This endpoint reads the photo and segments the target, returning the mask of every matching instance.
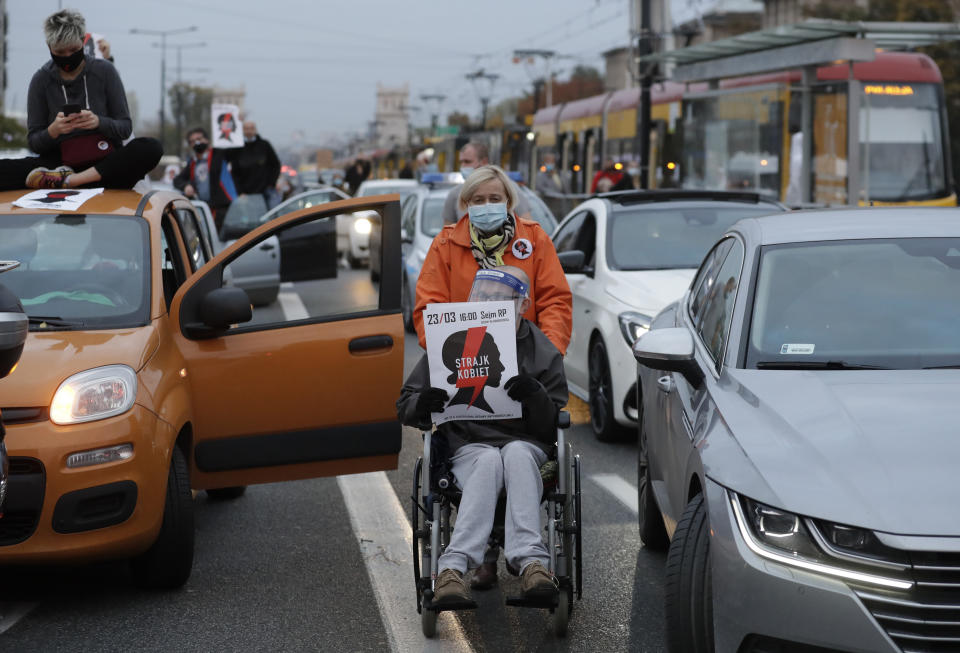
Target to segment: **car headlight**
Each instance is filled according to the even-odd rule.
[[[621,332],[628,345],[632,347],[635,342],[638,338],[649,330],[652,318],[646,315],[631,311],[622,313],[618,316]]]
[[[353,228],[358,234],[365,235],[370,233],[372,226],[370,220],[366,218],[358,218],[353,224]]]
[[[793,513],[772,507],[729,491],[730,502],[740,534],[749,549],[759,556],[771,561],[846,580],[904,590],[913,587],[913,581],[880,574],[907,570],[905,566],[892,561],[869,557],[848,547],[848,552],[838,550],[839,542],[847,544],[865,543],[877,539],[868,530],[829,524],[830,529],[841,529],[834,534],[828,535],[834,542],[827,542],[822,531],[824,527]]]
[[[53,397],[50,408],[50,418],[54,423],[62,425],[85,422],[103,419],[124,413],[133,406],[137,392],[137,378],[133,369],[125,365],[109,365],[75,374],[61,383]]]

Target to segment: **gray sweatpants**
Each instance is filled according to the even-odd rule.
[[[500,448],[489,445],[472,443],[460,447],[451,459],[453,473],[462,492],[462,496],[451,540],[439,562],[439,569],[454,569],[463,573],[481,564],[493,524],[498,497],[501,491],[506,489],[505,540],[505,557],[510,564],[521,570],[529,563],[537,561],[548,567],[549,555],[540,533],[540,501],[543,489],[539,468],[547,459],[547,455],[538,447],[528,442],[516,440]]]

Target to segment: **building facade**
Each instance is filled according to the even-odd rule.
[[[378,83],[376,94],[376,108],[374,128],[376,147],[389,149],[398,146],[404,146],[408,143],[409,133],[409,84],[405,83],[402,87],[387,87]]]

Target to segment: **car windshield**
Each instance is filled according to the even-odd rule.
[[[225,239],[237,239],[262,224],[268,209],[264,196],[260,194],[240,195],[231,203],[224,218],[221,235]]]
[[[530,218],[539,223],[548,236],[552,234],[556,227],[557,223],[553,215],[544,203],[537,197],[533,193],[525,195],[531,210]]]
[[[629,270],[696,268],[714,243],[733,223],[742,218],[768,214],[777,210],[771,205],[745,205],[726,202],[713,204],[679,202],[667,204],[643,205],[618,208],[612,212],[607,234],[608,264],[612,269]]]
[[[795,362],[805,365],[832,363],[836,367],[860,365],[906,369],[960,366],[960,238],[908,238],[825,242],[769,246],[762,249],[749,336],[748,367],[785,367]]]
[[[422,232],[426,235],[432,237],[436,236],[444,226],[443,213],[443,208],[445,201],[445,195],[437,197],[429,197],[425,200],[422,208],[421,227]]]
[[[116,328],[142,325],[149,321],[149,241],[147,223],[140,218],[92,215],[17,214],[4,216],[0,223],[0,259],[20,260],[20,268],[4,273],[0,281],[19,297],[31,321],[31,330],[75,328]]]
[[[395,194],[399,194],[403,198],[413,192],[417,187],[413,184],[407,185],[384,185],[366,186],[359,190],[358,197],[366,197],[378,195]]]

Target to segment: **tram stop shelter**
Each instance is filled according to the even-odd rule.
[[[848,204],[857,205],[862,199],[862,166],[860,149],[861,127],[859,123],[863,82],[854,77],[854,63],[874,61],[879,51],[902,51],[949,41],[960,41],[960,24],[909,22],[851,22],[817,19],[809,19],[800,23],[747,33],[724,39],[637,57],[642,76],[646,67],[670,63],[675,64],[670,79],[681,83],[705,82],[714,90],[722,79],[801,70],[800,93],[801,102],[802,162],[800,177],[801,206],[812,204],[813,145],[814,123],[813,91],[819,67],[846,64],[848,68],[846,95],[847,119],[846,199]]]

